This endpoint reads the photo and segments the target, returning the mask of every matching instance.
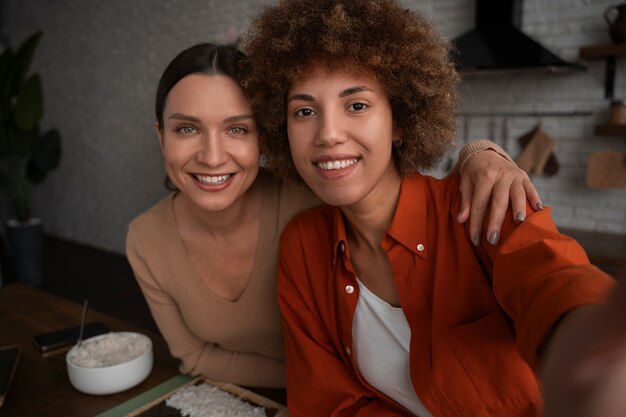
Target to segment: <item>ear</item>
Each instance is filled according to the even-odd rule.
[[[394,122],[393,133],[392,138],[403,138],[403,131],[402,129],[395,126],[395,124]]]
[[[158,122],[155,122],[155,125],[154,125],[160,145],[162,153],[163,153],[163,146],[164,148],[163,139],[163,135],[162,131]]]

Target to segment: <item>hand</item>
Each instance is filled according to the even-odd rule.
[[[543,206],[536,189],[525,172],[493,150],[487,149],[469,157],[461,169],[460,174],[461,209],[458,215],[457,219],[461,224],[470,219],[470,233],[473,243],[477,245],[480,241],[480,235],[484,217],[491,200],[491,205],[486,235],[488,242],[494,245],[498,243],[501,229],[510,201],[515,222],[522,222],[526,217],[526,198],[531,206],[541,210]]]
[[[554,333],[543,361],[541,376],[544,394],[545,412],[544,417],[622,417],[626,415],[626,397],[623,390],[626,385],[626,286],[623,282],[617,287],[607,305],[581,307],[569,313],[560,323]]]

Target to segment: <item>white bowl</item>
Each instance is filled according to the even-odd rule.
[[[77,344],[66,354],[66,361],[70,382],[77,390],[89,394],[102,395],[116,393],[134,387],[145,379],[151,373],[153,362],[152,342],[147,336],[133,332],[112,332],[84,340],[79,348]],[[142,353],[121,363],[107,365],[112,361],[106,360],[100,364],[95,364],[95,368],[93,364],[84,363],[85,359],[92,360],[101,354],[101,347],[115,343],[119,345],[120,341],[128,339],[135,341],[143,346]]]

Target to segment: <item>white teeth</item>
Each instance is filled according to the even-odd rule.
[[[207,176],[195,175],[196,179],[202,183],[208,185],[214,185],[219,184],[225,181],[230,178],[231,174],[227,175],[215,176]]]
[[[350,159],[348,160],[320,162],[316,164],[320,169],[325,170],[336,170],[345,168],[354,164],[357,162],[357,159]]]

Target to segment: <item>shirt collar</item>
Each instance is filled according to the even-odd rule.
[[[422,258],[427,258],[428,247],[427,242],[427,195],[425,178],[418,174],[402,180],[398,203],[388,231],[388,235]]]
[[[391,237],[422,258],[427,258],[428,249],[427,240],[427,218],[426,187],[424,177],[419,174],[402,180],[398,203],[387,234]],[[333,220],[333,265],[337,262],[337,257],[348,251],[344,217],[339,207],[334,207]],[[382,246],[385,247],[385,241]]]

